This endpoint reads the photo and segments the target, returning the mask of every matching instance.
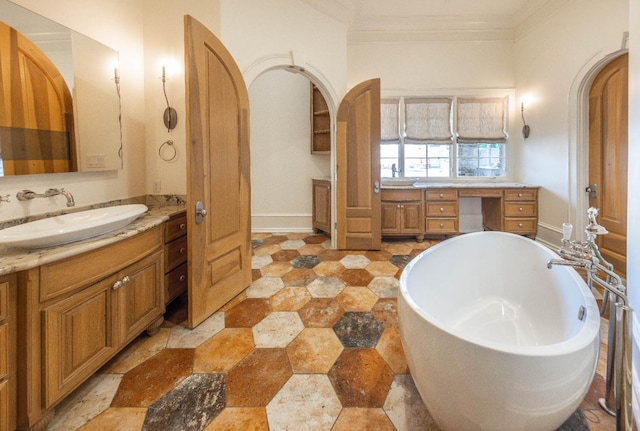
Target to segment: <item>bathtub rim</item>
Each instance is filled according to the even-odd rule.
[[[558,356],[566,353],[581,350],[593,343],[595,338],[600,343],[600,315],[595,298],[582,278],[572,267],[564,266],[560,269],[568,271],[571,277],[576,283],[584,300],[584,305],[587,311],[581,328],[570,338],[556,343],[533,346],[501,343],[484,340],[469,336],[454,330],[429,314],[418,305],[410,294],[407,284],[408,278],[412,268],[428,255],[449,244],[475,236],[486,235],[509,237],[514,237],[526,241],[550,254],[550,259],[559,257],[553,250],[529,238],[507,232],[491,231],[482,231],[463,234],[443,241],[425,250],[412,259],[405,267],[400,277],[399,284],[399,294],[409,307],[424,320],[438,329],[452,336],[479,347],[503,353],[527,356]]]

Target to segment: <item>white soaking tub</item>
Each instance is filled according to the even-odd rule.
[[[426,250],[408,264],[401,276],[398,309],[400,332],[410,370],[426,406],[443,431],[504,430],[554,430],[565,422],[579,405],[589,389],[598,362],[600,317],[596,302],[584,281],[572,267],[556,266],[547,270],[547,260],[558,257],[554,252],[528,238],[501,232],[478,232],[455,237]]]

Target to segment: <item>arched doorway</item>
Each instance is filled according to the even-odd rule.
[[[589,156],[588,160],[589,172],[588,205],[599,208],[599,223],[607,229],[610,233],[598,237],[598,245],[604,258],[613,264],[615,270],[622,278],[626,276],[627,190],[628,102],[628,54],[624,54],[608,62],[595,77],[589,91]]]

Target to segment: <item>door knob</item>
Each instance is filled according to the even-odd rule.
[[[196,224],[200,224],[203,220],[207,213],[206,209],[204,208],[204,204],[200,201],[198,201],[197,203],[196,201],[195,220]]]

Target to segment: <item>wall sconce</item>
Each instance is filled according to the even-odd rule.
[[[530,126],[526,124],[525,118],[524,115],[524,104],[522,101],[521,108],[521,114],[523,123],[522,134],[524,139],[528,138],[530,134]]]
[[[163,117],[163,121],[168,132],[175,128],[177,124],[177,113],[175,109],[170,106],[167,95],[166,90],[166,76],[165,65],[162,68],[162,79],[163,91],[166,103],[167,103],[167,107],[164,112]]]

